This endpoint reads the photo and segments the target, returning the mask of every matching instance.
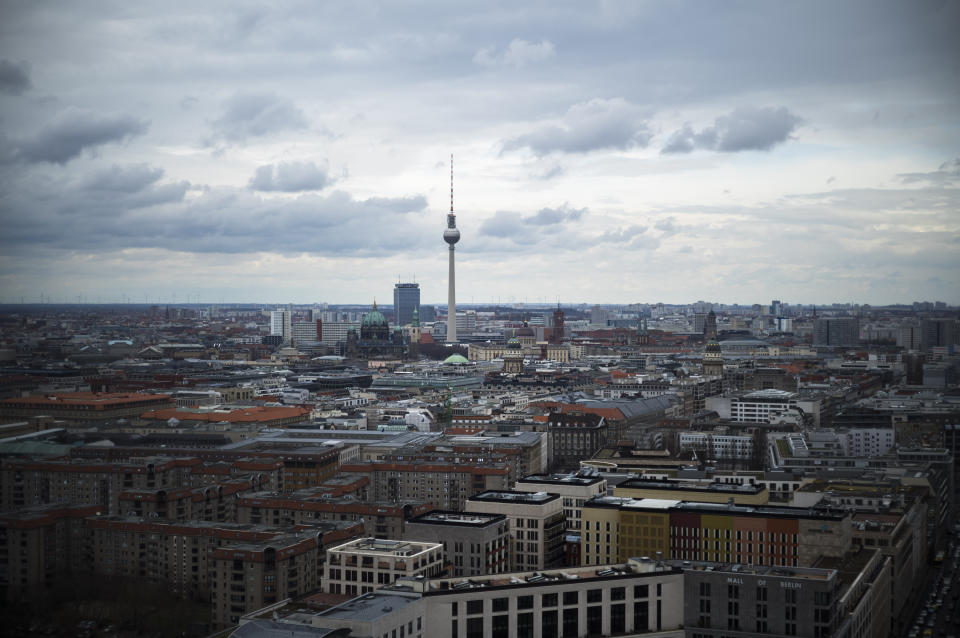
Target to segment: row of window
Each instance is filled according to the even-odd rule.
[[[490,633],[486,633],[485,618],[481,616],[466,618],[465,625],[467,638],[485,638],[489,635],[493,638],[534,638],[534,612],[523,612],[516,615],[516,632],[510,633],[510,616],[506,614],[493,615],[490,620]],[[542,611],[540,617],[541,638],[578,638],[583,634],[580,630],[580,608],[568,608],[562,610],[562,614],[556,610]],[[603,621],[603,605],[593,605],[586,608],[586,631],[587,635],[620,634],[627,632],[627,608],[625,604],[612,604],[610,608],[610,622],[609,631],[604,632]],[[634,603],[633,616],[633,631],[645,632],[650,629],[649,605],[645,602]],[[459,638],[460,619],[454,617],[451,623],[451,638]],[[661,605],[657,600],[656,613],[656,631],[661,629]]]
[[[509,610],[510,597],[498,597],[490,600],[492,613],[505,612]],[[485,599],[466,601],[466,615],[484,614]],[[560,600],[560,593],[546,593],[540,595],[542,608],[557,607]],[[563,605],[579,605],[581,590],[561,592]],[[529,595],[516,597],[516,606],[517,610],[534,609],[534,595]],[[586,600],[587,604],[603,602],[603,588],[586,590]],[[609,601],[621,601],[626,599],[628,587],[614,587],[609,589],[610,595]],[[649,598],[650,585],[645,584],[633,586],[633,599],[645,599]],[[454,601],[451,605],[451,615],[455,617],[459,615],[460,604]],[[662,583],[656,583],[656,597],[662,596]]]

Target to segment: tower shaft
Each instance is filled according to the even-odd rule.
[[[455,246],[450,244],[449,249],[448,284],[448,307],[447,340],[448,343],[456,343],[457,339],[456,311],[455,290]]]

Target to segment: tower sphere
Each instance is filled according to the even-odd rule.
[[[443,240],[452,246],[460,240],[460,233],[459,229],[455,228],[446,228],[443,234]]]

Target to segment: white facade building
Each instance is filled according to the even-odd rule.
[[[367,538],[361,538],[328,549],[324,568],[323,591],[327,593],[358,595],[393,583],[399,577],[433,577],[441,574],[443,567],[443,544],[435,543]]]

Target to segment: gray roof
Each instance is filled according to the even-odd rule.
[[[231,638],[319,638],[326,637],[330,638],[339,637],[346,638],[349,634],[349,629],[339,629],[319,627],[261,619],[248,622],[240,626],[231,634]]]

